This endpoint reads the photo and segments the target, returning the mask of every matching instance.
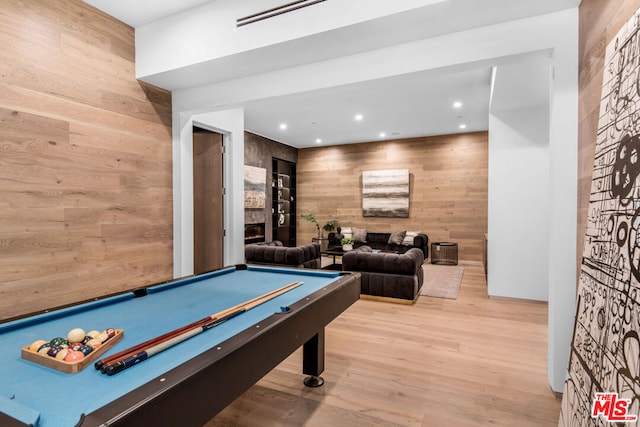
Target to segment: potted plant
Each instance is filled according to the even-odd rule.
[[[341,239],[341,243],[342,245],[343,251],[348,251],[353,249],[353,245],[354,241],[353,239],[348,237],[345,237]]]
[[[322,232],[323,230],[329,232],[333,231],[338,221],[334,219],[328,221],[321,227],[319,222],[318,222],[315,214],[301,214],[301,217],[308,221],[313,223],[317,229],[319,239],[323,238]]]

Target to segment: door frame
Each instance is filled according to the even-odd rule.
[[[179,113],[173,115],[173,189],[174,201],[173,226],[174,262],[173,269],[175,278],[193,275],[194,261],[193,245],[194,241],[193,218],[193,146],[192,127],[195,126],[222,134],[225,151],[223,158],[223,183],[225,190],[223,197],[224,209],[223,213],[225,234],[223,241],[223,262],[226,267],[244,262],[244,185],[243,175],[244,155],[244,112],[241,108],[205,113]]]

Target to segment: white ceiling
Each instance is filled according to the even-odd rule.
[[[478,68],[448,72],[421,72],[373,81],[249,102],[245,103],[245,128],[249,131],[298,148],[317,146],[316,139],[320,138],[323,145],[329,145],[487,130],[489,105],[491,72],[490,65],[484,64]],[[579,6],[579,0],[450,0],[431,10],[429,20],[432,24],[416,30],[415,15],[412,21],[400,22],[400,15],[390,16],[386,28],[400,28],[395,33],[394,43],[433,36],[446,31],[461,30]],[[139,26],[212,1],[204,0],[84,0],[135,28]],[[384,41],[380,38],[381,21],[367,29],[372,32],[367,42],[387,46],[391,37]],[[532,95],[536,93],[535,80],[527,88]],[[452,107],[454,100],[464,104],[458,110]],[[363,120],[358,122],[353,119],[356,114],[363,114]],[[279,129],[281,123],[287,123],[287,130]],[[522,96],[517,101],[522,104]]]
[[[321,137],[322,145],[329,145],[388,139],[394,139],[443,134],[459,133],[461,124],[467,125],[465,131],[487,130],[491,69],[485,68],[449,74],[445,76],[422,72],[328,89],[250,102],[245,105],[245,121],[247,129],[276,140],[293,142],[298,147],[316,146],[316,139]],[[463,103],[462,108],[452,108],[455,100]],[[278,125],[283,122],[287,124],[287,130],[278,129]],[[362,114],[363,120],[355,121],[356,114]],[[380,137],[381,132],[385,133],[385,137]]]

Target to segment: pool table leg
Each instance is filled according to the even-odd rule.
[[[325,338],[324,327],[319,332],[306,342],[303,346],[303,374],[310,375],[304,379],[304,384],[309,387],[318,387],[323,385],[324,381],[320,375],[324,370]]]

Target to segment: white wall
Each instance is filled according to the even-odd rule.
[[[194,125],[223,134],[225,153],[223,161],[223,178],[226,191],[224,197],[224,223],[225,235],[223,243],[224,254],[223,259],[224,265],[232,265],[244,262],[244,216],[234,214],[244,211],[244,183],[243,179],[244,151],[244,110],[239,108],[205,113],[182,113],[173,115],[173,124],[174,232],[174,277],[182,277],[194,274],[193,193],[193,148],[192,129]]]
[[[489,120],[489,188],[488,211],[488,292],[490,296],[497,296],[548,301],[548,265],[547,250],[549,242],[549,110],[548,106],[523,108],[515,110],[491,112]],[[498,70],[497,85],[501,81]]]
[[[578,8],[567,12],[567,19],[562,27],[550,27],[558,40],[553,53],[553,77],[551,83],[550,124],[550,139],[549,236],[548,257],[549,261],[548,378],[553,390],[559,392],[563,390],[564,382],[567,376],[570,345],[572,336],[576,302],[576,269],[575,265],[577,216],[578,100]]]

